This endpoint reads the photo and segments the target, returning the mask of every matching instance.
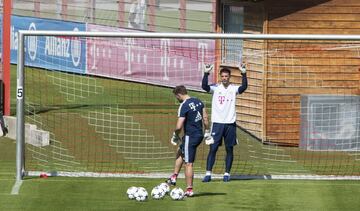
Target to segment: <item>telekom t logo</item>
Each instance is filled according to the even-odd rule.
[[[161,62],[162,70],[164,71],[164,75],[163,80],[169,80],[168,72],[168,68],[170,65],[170,59],[169,55],[170,49],[170,39],[161,39],[160,47],[161,51]]]
[[[194,103],[189,103],[189,106],[191,110],[196,111],[196,107]]]
[[[220,104],[223,104],[225,100],[225,96],[218,96],[218,101],[219,99]]]
[[[135,45],[135,39],[133,38],[125,38],[125,44],[127,47],[127,52],[125,54],[125,58],[127,61],[128,67],[126,73],[127,74],[131,74],[132,72],[132,68],[131,70],[132,64],[132,63],[134,60],[134,53],[132,51],[132,46]]]

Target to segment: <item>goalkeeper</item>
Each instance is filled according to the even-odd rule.
[[[222,68],[220,71],[220,76],[221,82],[213,85],[208,85],[208,77],[214,65],[204,65],[204,75],[202,81],[202,87],[204,90],[213,94],[212,99],[211,122],[212,122],[211,135],[213,137],[214,143],[210,144],[210,149],[207,158],[206,174],[202,182],[210,182],[212,169],[215,162],[216,154],[218,149],[222,144],[222,139],[224,138],[226,152],[225,163],[225,172],[223,177],[223,181],[226,182],[230,181],[230,175],[233,159],[233,147],[237,144],[236,131],[236,112],[235,108],[236,102],[236,95],[244,92],[247,88],[246,63],[242,62],[238,68],[240,70],[242,77],[242,86],[237,86],[230,83],[231,71],[227,68]]]
[[[176,179],[184,161],[185,163],[185,176],[187,187],[185,195],[190,197],[193,196],[193,175],[194,177],[193,168],[193,164],[195,160],[196,150],[199,145],[205,137],[205,141],[208,142],[211,138],[209,130],[205,130],[205,136],[203,133],[203,124],[206,129],[210,128],[209,127],[208,120],[208,116],[203,102],[197,98],[191,97],[187,94],[187,89],[183,86],[178,86],[174,88],[173,92],[178,101],[181,103],[178,110],[178,118],[175,130],[171,139],[171,143],[175,145],[179,144],[182,140],[182,142],[178,150],[176,158],[175,165],[174,173],[167,181],[169,184],[176,185]],[[183,127],[184,135],[182,139],[180,139],[179,135]]]

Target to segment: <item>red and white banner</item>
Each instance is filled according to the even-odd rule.
[[[108,77],[149,83],[169,86],[184,85],[190,88],[197,89],[201,89],[202,69],[203,63],[214,63],[215,59],[215,40],[175,39],[165,39],[123,38],[90,38],[87,42],[87,73],[91,75],[96,75]],[[88,24],[87,31],[126,31],[130,32],[131,30]]]

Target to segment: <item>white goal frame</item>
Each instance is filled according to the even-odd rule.
[[[360,35],[326,35],[304,34],[227,34],[205,33],[163,33],[141,32],[91,32],[69,31],[44,31],[22,30],[18,30],[18,54],[16,95],[17,95],[16,115],[17,119],[16,126],[16,180],[21,181],[25,175],[30,175],[25,172],[24,163],[25,155],[24,151],[25,141],[24,103],[24,94],[26,90],[24,90],[24,57],[25,37],[32,36],[62,36],[69,37],[73,36],[82,37],[104,37],[123,38],[127,37],[136,38],[171,38],[194,39],[242,39],[265,40],[327,40],[360,41]],[[348,179],[360,180],[360,176],[339,176],[334,177],[318,176],[298,176],[276,175],[266,176],[262,177],[258,177],[256,178],[269,179],[273,178],[280,179]],[[85,172],[82,176],[90,176]],[[124,175],[121,177],[127,177],[130,175]],[[107,175],[113,177],[117,175]],[[62,175],[67,177],[67,174]]]

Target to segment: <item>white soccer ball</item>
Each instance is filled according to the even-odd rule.
[[[172,189],[170,193],[170,197],[174,200],[182,200],[184,197],[184,192],[181,188],[177,187],[177,188]]]
[[[147,199],[148,195],[148,193],[145,188],[141,187],[139,187],[137,191],[136,191],[134,195],[137,202],[138,201],[145,201]]]
[[[152,198],[157,200],[161,199],[165,196],[166,192],[163,190],[164,189],[158,186],[157,186],[153,188],[151,192],[151,196]]]
[[[166,194],[170,192],[170,186],[166,183],[162,183],[158,186],[163,189],[165,193]]]
[[[131,186],[133,187],[129,187],[127,190],[127,192],[126,192],[129,199],[135,199],[135,194],[138,190],[138,187]]]

